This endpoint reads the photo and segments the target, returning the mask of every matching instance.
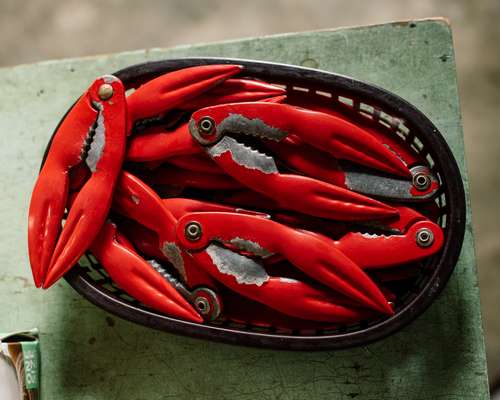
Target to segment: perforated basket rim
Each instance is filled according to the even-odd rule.
[[[428,118],[411,104],[398,96],[381,88],[347,76],[313,69],[283,64],[239,59],[217,58],[184,58],[142,63],[125,68],[113,74],[123,81],[128,88],[132,83],[145,81],[164,73],[187,67],[215,64],[238,64],[245,67],[243,75],[270,81],[285,81],[291,85],[301,86],[307,81],[307,87],[336,93],[340,95],[344,93],[362,101],[367,98],[370,103],[394,114],[404,116],[404,120],[418,131],[418,137],[425,147],[432,151],[436,169],[447,179],[443,189],[448,209],[445,240],[438,261],[433,265],[434,271],[426,284],[418,294],[393,316],[367,327],[351,332],[317,336],[297,336],[256,332],[211,325],[198,324],[169,317],[126,301],[103,290],[76,266],[65,275],[66,281],[80,294],[90,302],[119,317],[154,329],[228,343],[289,350],[321,350],[346,348],[369,343],[383,338],[401,329],[424,312],[444,288],[455,266],[459,256],[465,231],[466,205],[464,189],[459,169],[451,151],[445,140],[438,130]],[[50,147],[51,141],[47,145],[46,154]]]

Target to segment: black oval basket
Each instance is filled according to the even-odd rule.
[[[245,66],[244,75],[286,87],[289,93],[300,92],[341,109],[350,117],[366,117],[383,129],[401,138],[424,159],[440,182],[441,188],[434,200],[439,208],[438,224],[442,227],[445,237],[442,249],[439,253],[423,261],[419,275],[405,284],[403,293],[395,304],[395,315],[389,317],[328,329],[300,331],[287,331],[240,324],[228,321],[217,321],[200,324],[183,321],[160,314],[148,308],[126,294],[111,280],[101,265],[88,253],[65,275],[65,279],[75,290],[92,303],[119,317],[159,330],[230,343],[282,349],[305,350],[339,349],[368,343],[384,337],[400,329],[421,314],[441,292],[448,280],[458,259],[463,239],[465,226],[465,199],[462,181],[457,164],[445,140],[429,119],[408,102],[385,90],[348,77],[316,70],[280,64],[230,59],[202,58],[186,58],[140,64],[118,71],[114,75],[121,79],[127,88],[132,88],[161,74],[187,67],[212,64],[239,64]]]

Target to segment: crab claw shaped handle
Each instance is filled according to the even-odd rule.
[[[191,111],[219,104],[242,102],[260,101],[271,98],[280,97],[286,95],[286,90],[282,88],[265,82],[247,79],[228,79],[211,90],[183,104],[179,108],[184,110]]]
[[[204,212],[189,214],[180,219],[177,228],[177,238],[182,247],[189,250],[204,250],[213,240],[265,258],[277,253],[283,256],[298,268],[319,282],[356,301],[362,305],[383,313],[392,314],[392,309],[379,289],[367,275],[356,264],[335,248],[333,242],[328,238],[305,231],[299,231],[258,216],[221,212]],[[193,239],[192,226],[198,226],[198,235]]]
[[[106,76],[96,80],[74,105],[57,128],[53,138],[43,166],[35,184],[29,207],[28,236],[28,244],[30,261],[36,286],[41,287],[49,266],[51,258],[61,227],[61,222],[66,204],[69,185],[70,170],[82,162],[82,155],[88,145],[89,132],[99,115],[99,110],[94,104],[99,88],[108,81],[117,78]]]
[[[114,186],[123,162],[126,136],[126,107],[124,86],[117,78],[110,76],[99,79],[90,89],[88,93],[93,105],[97,110],[97,120],[94,119],[95,124],[95,133],[85,160],[92,174],[74,200],[63,228],[55,246],[43,284],[43,288],[48,288],[68,271],[78,260],[87,249],[99,231],[109,211]],[[67,179],[65,179],[65,186],[58,199],[64,198],[63,208],[67,195]],[[108,91],[104,97],[102,90],[103,86]],[[58,223],[62,222],[58,214]],[[56,180],[61,180],[54,174]],[[45,183],[55,185],[49,181]]]
[[[127,97],[127,101],[129,113],[129,127],[131,127],[134,121],[158,115],[187,102],[195,97],[219,84],[228,78],[242,71],[243,67],[238,65],[207,65],[187,68],[165,74],[149,81],[135,90],[132,94]]]
[[[129,143],[126,156],[127,160],[137,162],[164,160],[172,157],[199,154],[203,152],[203,150],[190,134],[189,129],[187,124],[183,124],[172,131],[168,131],[161,127],[155,127],[140,135],[132,137]]]
[[[122,234],[118,232],[115,225],[110,222],[106,222],[90,249],[92,253],[104,267],[113,281],[117,283],[124,291],[146,305],[169,316],[199,323],[204,321],[195,310],[170,283],[165,280],[153,267],[130,248],[130,244]]]
[[[388,217],[397,215],[397,210],[381,202],[343,188],[304,176],[289,174],[280,174],[272,158],[262,155],[229,137],[226,137],[212,147],[208,151],[213,160],[232,177],[251,189],[275,200],[285,209],[290,209],[314,216],[339,220],[363,220]]]
[[[329,322],[348,322],[362,319],[363,311],[338,302],[338,299],[324,291],[315,288],[303,282],[293,279],[269,276],[261,265],[253,260],[216,244],[210,244],[205,251],[193,253],[193,258],[197,265],[225,286],[246,297],[266,305],[285,314],[302,319]]]
[[[321,150],[329,153],[338,159],[345,159],[372,168],[394,174],[409,177],[410,173],[406,165],[389,149],[381,142],[369,133],[345,119],[328,114],[279,103],[259,102],[237,103],[209,107],[199,110],[193,114],[191,127],[197,127],[209,117],[213,123],[213,128],[216,138],[222,137],[227,133],[238,133],[256,136],[278,141],[290,135],[295,135],[305,142]]]
[[[90,128],[97,118],[97,111],[92,105],[89,91],[86,91],[79,99],[61,123],[54,136],[44,164],[35,184],[29,207],[28,238],[29,257],[35,284],[38,288],[42,285],[60,229],[68,192],[69,180],[69,170],[81,162],[82,149]],[[92,86],[99,85],[100,81],[96,80]]]
[[[404,233],[399,235],[381,236],[350,232],[341,239],[335,242],[335,247],[343,253],[358,265],[364,269],[385,268],[417,261],[424,259],[438,252],[442,248],[444,237],[441,227],[429,220],[423,220],[415,223]]]

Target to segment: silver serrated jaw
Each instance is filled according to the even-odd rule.
[[[229,153],[233,161],[237,164],[249,169],[259,170],[261,172],[268,174],[278,173],[277,167],[273,158],[236,141],[235,139],[225,135],[224,138],[214,145],[208,148],[207,151],[211,158],[215,159],[226,153]]]

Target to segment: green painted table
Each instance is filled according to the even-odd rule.
[[[219,344],[153,331],[113,317],[82,299],[63,281],[47,292],[34,289],[27,260],[26,233],[28,200],[43,151],[51,133],[64,112],[96,76],[136,63],[158,59],[191,56],[214,56],[259,59],[313,67],[348,75],[385,87],[420,107],[446,136],[466,177],[461,123],[451,31],[445,20],[423,20],[366,27],[282,35],[212,44],[150,50],[78,59],[45,62],[0,70],[0,158],[3,170],[0,176],[0,331],[40,327],[43,356],[43,398],[48,400],[71,399],[244,399],[483,399],[488,398],[487,379],[470,214],[461,258],[452,279],[438,301],[421,317],[403,331],[375,344],[346,351],[305,353],[272,351]]]

